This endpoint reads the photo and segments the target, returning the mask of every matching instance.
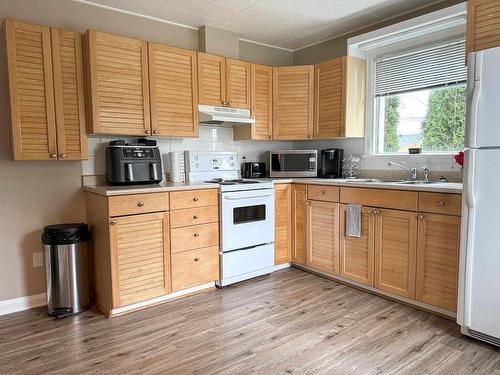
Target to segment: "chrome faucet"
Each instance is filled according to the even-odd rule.
[[[412,181],[417,179],[417,169],[415,168],[411,169],[408,167],[401,164],[389,161],[387,165],[390,166],[396,166],[406,171],[409,175]]]
[[[422,167],[422,168],[424,175],[424,179],[425,181],[429,181],[429,176],[430,172],[428,168],[426,167],[428,166],[426,166]]]

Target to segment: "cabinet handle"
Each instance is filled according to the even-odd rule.
[[[341,131],[340,134],[341,137],[344,137],[344,132]]]
[[[198,202],[199,198],[198,197],[194,197],[193,200],[194,202]]]
[[[418,215],[417,216],[418,219],[423,219],[424,217],[424,216],[420,214]]]
[[[199,233],[194,233],[194,237],[199,237]]]
[[[145,134],[150,135],[151,133],[151,131],[149,130],[145,130]]]
[[[445,206],[445,202],[440,200],[437,202],[437,206],[440,207],[441,207]]]
[[[193,218],[194,219],[196,220],[200,217],[198,215],[194,215]]]
[[[326,192],[323,190],[320,192],[321,195],[325,195]]]
[[[153,134],[159,134],[159,132],[156,128],[154,131],[153,129]]]
[[[110,223],[112,225],[116,225],[117,223],[117,221],[115,220],[111,220]]]
[[[62,157],[63,159],[66,158],[66,154],[64,153],[63,153],[59,155],[61,159]]]
[[[144,202],[141,201],[137,203],[138,208],[139,207],[143,207],[144,206]]]
[[[57,158],[57,154],[50,154],[50,158]]]
[[[195,257],[194,260],[196,262],[197,262],[201,259],[199,257]]]
[[[306,201],[305,203],[307,206],[311,205],[311,202],[310,201]]]

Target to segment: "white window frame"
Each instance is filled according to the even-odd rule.
[[[449,155],[453,155],[457,152],[429,152],[413,155],[398,153],[377,153],[375,141],[379,138],[377,133],[379,130],[376,125],[374,79],[375,81],[375,62],[379,57],[418,50],[425,46],[465,37],[466,4],[462,3],[451,7],[406,21],[381,29],[349,39],[348,44],[348,54],[366,59],[366,89],[365,120],[365,152],[364,159],[387,159],[406,162],[425,162],[429,161],[443,165],[449,166],[452,159]],[[373,167],[378,167],[380,163],[374,163]]]

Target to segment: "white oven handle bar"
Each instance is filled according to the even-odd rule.
[[[253,195],[236,195],[238,194],[232,195],[223,195],[223,198],[226,200],[231,200],[250,199],[255,198],[266,197],[274,195],[274,191],[271,191],[271,192],[263,194],[261,193]]]

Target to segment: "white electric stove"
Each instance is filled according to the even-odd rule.
[[[200,181],[218,184],[220,193],[220,279],[217,283],[218,286],[223,286],[272,272],[274,268],[274,192],[272,182],[247,179],[240,179],[239,158],[237,152],[225,151],[185,151],[186,176],[188,181]]]

